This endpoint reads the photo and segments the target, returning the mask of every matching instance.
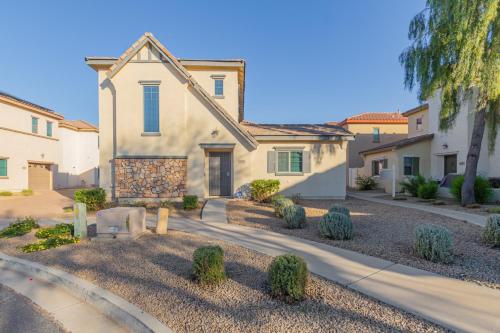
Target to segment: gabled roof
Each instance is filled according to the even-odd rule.
[[[98,133],[98,128],[92,124],[87,122],[83,120],[63,120],[59,121],[59,127],[70,129],[75,131],[84,132],[94,132]]]
[[[424,141],[429,140],[431,140],[434,136],[434,134],[425,134],[427,135],[423,135],[404,139],[390,143],[378,146],[367,150],[361,151],[358,153],[365,155],[384,151],[393,150],[403,147],[407,146]]]
[[[0,90],[0,101],[1,101],[23,108],[30,111],[50,117],[57,119],[63,119],[63,116],[57,113],[50,109],[28,101],[7,93]]]
[[[428,110],[429,106],[427,103],[421,105],[404,112],[404,113],[401,114],[406,117],[407,117],[418,112]]]
[[[349,124],[408,124],[408,119],[398,112],[366,112],[346,118],[336,125],[343,126]],[[331,124],[330,122],[326,124]]]
[[[213,107],[232,128],[244,138],[251,147],[255,148],[258,144],[256,140],[218,103],[215,100],[190,74],[177,58],[175,58],[151,33],[147,32],[142,36],[127,50],[117,59],[109,69],[107,75],[111,80],[123,67],[136,54],[141,50],[143,46],[149,43],[154,47],[171,63],[173,67],[181,76],[185,78],[191,87],[209,104]]]
[[[332,125],[320,124],[258,124],[245,121],[241,123],[250,133],[258,139],[266,137],[270,139],[279,139],[279,137],[295,137],[297,140],[300,136],[304,139],[313,139],[324,137],[324,138],[333,137],[337,138],[342,137],[352,137],[355,135],[341,127]]]

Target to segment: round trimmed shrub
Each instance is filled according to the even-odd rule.
[[[480,176],[476,176],[474,185],[474,189],[475,201],[480,204],[484,204],[490,200],[493,194],[493,190],[489,181],[487,178]],[[464,176],[459,174],[453,181],[451,185],[450,192],[455,199],[459,202],[461,202],[461,189],[464,182]]]
[[[352,239],[353,235],[353,226],[351,220],[349,216],[338,212],[329,212],[324,215],[320,220],[319,225],[319,230],[322,236],[332,239],[337,240],[348,240]]]
[[[450,263],[453,258],[453,246],[452,237],[448,229],[437,225],[429,224],[424,224],[416,227],[415,229],[414,250],[419,257],[435,262]]]
[[[496,215],[492,215],[488,216],[485,227],[483,235],[486,242],[496,247],[500,247],[500,215],[498,214],[494,214]]]
[[[283,198],[277,198],[277,199],[273,201],[273,204],[275,211],[276,216],[283,218],[284,216],[284,210],[286,207],[294,205],[294,202],[290,199],[282,197]]]
[[[337,204],[333,206],[329,209],[329,212],[334,212],[343,214],[348,216],[349,218],[350,216],[350,210],[346,207]]]
[[[439,185],[435,182],[431,180],[429,182],[422,184],[418,185],[417,196],[422,199],[434,199],[437,197],[437,193]]]
[[[277,256],[272,262],[268,269],[268,279],[271,289],[271,294],[289,303],[291,303],[302,300],[304,297],[307,281],[308,271],[307,265],[303,259],[295,255],[289,254],[285,255]]]
[[[218,284],[226,278],[224,266],[224,260],[223,258],[224,254],[223,249],[219,246],[204,246],[195,250],[193,256],[193,273],[197,281],[201,284]]]
[[[283,217],[285,221],[287,227],[291,229],[302,228],[305,226],[306,222],[306,217],[305,210],[302,206],[293,204],[295,205],[291,205],[284,207],[283,212]]]

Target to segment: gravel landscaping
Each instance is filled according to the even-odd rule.
[[[239,224],[252,227],[260,228],[307,239],[351,250],[455,278],[473,282],[493,288],[500,289],[500,249],[488,246],[482,240],[482,227],[442,216],[422,211],[380,204],[353,198],[349,198],[345,201],[325,200],[301,200],[300,204],[306,208],[307,224],[304,229],[287,229],[283,221],[275,216],[273,208],[269,205],[256,203],[251,201],[233,200],[228,205],[227,211],[229,223]],[[454,250],[454,259],[452,264],[433,263],[416,257],[413,252],[413,241],[414,229],[418,224],[433,223],[447,228],[453,236]],[[321,217],[335,202],[350,208],[354,231],[353,240],[345,241],[329,240],[320,236],[318,230],[318,224]]]
[[[356,292],[311,274],[306,300],[294,305],[288,305],[270,297],[266,271],[272,259],[268,256],[227,243],[181,232],[169,231],[168,236],[145,235],[134,241],[88,241],[36,253],[24,254],[15,248],[34,239],[33,232],[22,237],[0,240],[0,251],[67,271],[98,285],[124,298],[154,316],[177,332],[392,332],[396,331],[413,332],[444,332],[442,328]],[[201,287],[193,281],[191,269],[193,251],[203,245],[220,245],[224,250],[228,279],[217,287]]]

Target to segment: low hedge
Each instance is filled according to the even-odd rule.
[[[250,186],[252,198],[256,201],[261,202],[267,202],[271,199],[273,195],[279,191],[280,185],[280,181],[273,179],[260,179],[250,182]]]
[[[74,198],[75,202],[84,203],[88,211],[95,211],[103,208],[106,202],[106,194],[104,189],[100,188],[93,188],[91,189],[81,189],[74,192]]]
[[[304,297],[307,283],[308,271],[306,262],[301,258],[295,255],[289,254],[278,256],[273,260],[268,269],[268,279],[271,289],[271,295],[290,303],[302,300]]]
[[[196,209],[198,206],[198,197],[195,195],[185,195],[183,198],[183,209],[185,210],[189,210]]]
[[[436,182],[435,182],[431,180],[430,181],[419,185],[418,188],[417,192],[417,196],[422,199],[434,199],[437,197],[437,193],[439,186]]]
[[[193,273],[196,280],[201,284],[217,284],[224,280],[226,277],[224,266],[224,254],[223,249],[219,246],[204,246],[206,247],[201,247],[195,250],[193,254]]]
[[[493,194],[493,191],[490,183],[488,179],[481,176],[477,176],[475,180],[474,186],[475,202],[482,204],[488,202],[491,198]],[[461,192],[462,186],[464,182],[464,176],[459,174],[453,181],[450,190],[450,192],[457,201],[461,203]]]

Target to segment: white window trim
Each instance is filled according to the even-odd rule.
[[[39,134],[40,130],[40,121],[39,123],[40,118],[39,117],[31,116],[31,133],[34,134]],[[33,131],[33,119],[34,119],[38,120],[36,122],[36,132]]]
[[[304,147],[275,147],[276,154],[275,163],[275,175],[278,176],[299,176],[304,175],[303,168],[304,170],[303,163],[304,165],[303,157]],[[301,167],[302,171],[298,172],[294,172],[290,171],[291,169],[291,164],[290,153],[292,152],[300,152],[302,155],[302,163]],[[278,166],[279,157],[278,156],[279,152],[287,152],[288,154],[288,171],[279,171]]]
[[[144,86],[158,86],[162,83],[161,82],[160,80],[148,81],[142,80],[144,81],[139,81],[139,84],[143,86],[142,91],[142,118],[143,126],[142,124],[143,131],[140,136],[146,137],[150,137],[161,136],[161,120],[160,105],[157,106],[159,107],[158,114],[158,120],[159,122],[158,127],[159,131],[157,132],[145,132],[144,130],[145,126],[144,107]],[[160,93],[160,88],[158,88],[158,96]]]
[[[218,80],[222,80],[223,82],[223,93],[225,90],[224,86],[225,86],[224,82],[226,75],[220,74],[214,74],[210,76],[214,81],[213,85],[214,87],[214,91],[213,98],[219,99],[223,99],[225,98],[224,94],[222,95],[217,95],[215,92],[215,81]]]

